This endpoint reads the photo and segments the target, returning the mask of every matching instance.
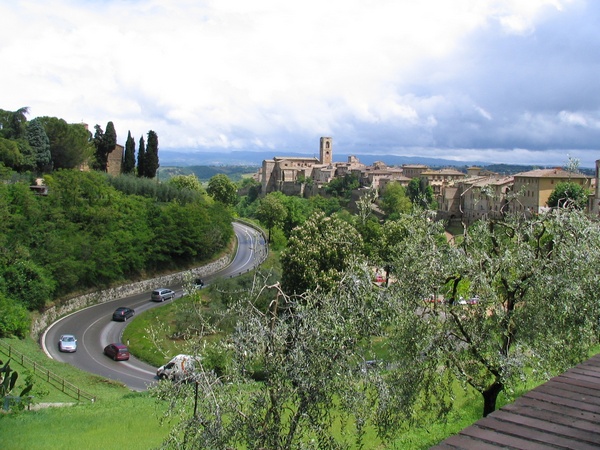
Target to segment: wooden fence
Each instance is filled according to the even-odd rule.
[[[11,345],[1,340],[0,341],[0,351],[26,368],[32,370],[33,373],[58,389],[67,395],[78,400],[79,401],[83,399],[95,402],[96,398],[90,394],[82,390],[68,381],[64,378],[57,375],[31,359],[12,347]]]

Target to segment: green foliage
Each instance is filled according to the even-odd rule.
[[[22,157],[19,147],[16,141],[7,139],[0,137],[0,162],[5,166],[10,168],[19,169],[21,165]]]
[[[158,188],[170,190],[164,195],[179,201],[157,204],[154,191],[150,198],[139,195],[126,195],[110,185],[118,179],[133,180],[135,187],[143,181],[132,177],[110,177],[102,173],[61,170],[45,177],[49,190],[49,196],[37,196],[29,188],[28,183],[0,184],[0,212],[5,218],[0,225],[0,289],[11,301],[20,302],[29,309],[42,308],[57,295],[63,296],[73,291],[106,285],[126,279],[139,277],[143,273],[184,266],[211,258],[228,245],[233,236],[230,213],[220,205],[206,203],[200,194],[167,186]]]
[[[337,177],[330,181],[325,187],[325,192],[330,195],[349,201],[353,190],[358,188],[359,184],[358,175],[351,173],[352,174],[347,174],[342,177]]]
[[[174,176],[168,180],[168,184],[175,185],[179,190],[186,189],[192,191],[201,193],[205,192],[204,188],[196,176],[192,174],[188,175],[178,175]]]
[[[434,200],[433,189],[428,183],[427,178],[412,178],[407,188],[406,193],[412,204],[423,209],[436,209],[436,205]]]
[[[547,202],[548,206],[554,208],[558,207],[561,208],[572,208],[582,210],[584,210],[587,206],[589,191],[577,183],[570,181],[558,183],[550,195]]]
[[[13,391],[17,383],[19,376],[18,372],[12,370],[8,360],[0,369],[0,397],[3,401],[7,396],[14,396]],[[17,397],[25,397],[32,390],[33,386],[30,378],[29,383],[21,390]],[[14,406],[23,409],[25,405],[25,402],[21,402],[17,403],[13,402],[9,402]],[[0,365],[2,365],[3,361],[0,361]]]
[[[159,167],[158,146],[158,138],[156,132],[149,130],[147,137],[147,145],[144,157],[145,157],[143,168],[144,168],[144,176],[148,178],[155,178],[157,171]]]
[[[146,167],[145,169],[146,161],[146,149],[144,137],[142,136],[139,141],[137,161],[137,177],[146,177]]]
[[[302,225],[293,230],[288,242],[288,247],[281,253],[282,273],[282,287],[287,294],[302,294],[307,291],[318,289],[328,291],[342,279],[344,273],[362,254],[362,239],[354,227],[336,216],[326,217],[322,212],[317,212]]]
[[[91,141],[91,134],[83,124],[68,124],[65,120],[52,117],[40,117],[39,119],[43,125],[50,142],[50,151],[52,158],[53,170],[78,168],[83,163],[93,156],[94,150],[94,146]]]
[[[32,150],[32,158],[28,165],[28,168],[40,172],[49,167],[51,161],[50,142],[42,124],[41,120],[36,118],[29,122],[26,127],[26,138]]]
[[[575,365],[588,356],[591,346],[596,343],[600,310],[597,300],[597,288],[600,284],[600,276],[594,268],[600,261],[600,228],[582,213],[562,209],[528,221],[509,216],[504,221],[479,221],[467,230],[460,246],[451,246],[440,240],[439,224],[430,222],[426,218],[406,220],[395,231],[397,246],[388,246],[387,252],[397,281],[388,288],[389,301],[395,312],[391,321],[393,357],[398,364],[396,402],[390,403],[389,408],[401,411],[408,417],[420,398],[416,393],[427,394],[428,402],[422,406],[432,411],[446,411],[448,391],[444,387],[449,371],[482,395],[484,416],[495,410],[498,393],[505,392],[509,397],[526,377],[541,380]],[[423,299],[444,293],[446,303],[425,303]],[[476,303],[464,305],[459,302],[462,293],[479,299]]]
[[[408,197],[406,191],[407,191],[398,181],[387,184],[380,197],[380,205],[384,212],[392,219],[396,218],[401,214],[409,213],[412,207],[412,202]]]
[[[270,193],[261,199],[260,199],[255,213],[257,218],[267,227],[269,234],[268,241],[271,242],[271,232],[274,227],[283,225],[284,222],[288,215],[288,211],[284,205],[281,196],[276,193]]]
[[[210,178],[206,192],[217,201],[222,203],[228,206],[232,206],[236,204],[238,200],[237,189],[236,185],[224,174],[218,174]]]
[[[367,441],[365,430],[371,410],[370,397],[362,382],[370,376],[369,371],[360,371],[360,363],[366,357],[363,336],[376,329],[378,309],[376,295],[364,278],[367,274],[359,271],[354,277],[350,276],[327,296],[307,294],[301,304],[294,302],[274,286],[259,285],[253,290],[237,298],[231,309],[234,315],[242,318],[228,342],[224,342],[220,353],[231,355],[230,370],[221,382],[216,373],[203,367],[196,383],[180,384],[162,381],[152,391],[157,398],[167,400],[172,405],[166,416],[181,419],[171,433],[164,446],[174,446],[182,435],[186,436],[186,446],[207,448],[315,448],[330,449],[354,446],[361,448]],[[269,290],[272,301],[266,305],[255,302],[255,294]],[[253,383],[251,378],[257,376],[258,367],[264,378],[260,384]],[[193,408],[195,415],[187,416]]]
[[[32,261],[28,260],[16,260],[2,270],[1,274],[7,289],[7,294],[18,303],[25,306],[28,310],[37,310],[42,309],[53,296],[56,287],[56,283],[47,271]]]
[[[24,338],[29,331],[30,319],[26,308],[21,304],[7,298],[5,295],[0,293],[0,337],[14,337]]]
[[[125,144],[123,164],[122,165],[122,174],[133,174],[135,170],[135,141],[132,137],[130,131],[128,131],[128,136]]]

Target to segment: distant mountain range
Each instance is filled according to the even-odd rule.
[[[162,150],[159,155],[161,167],[214,166],[261,166],[263,160],[268,160],[278,156],[303,157],[318,157],[318,154],[295,153],[285,152],[285,154],[279,154],[272,151],[257,151],[253,152],[245,151],[217,152],[179,151]],[[400,166],[404,164],[423,164],[433,168],[451,167],[462,168],[473,166],[485,167],[489,170],[503,174],[512,174],[537,168],[543,168],[542,166],[497,164],[481,161],[457,161],[440,158],[416,157],[409,156],[387,155],[353,154],[362,164],[371,165],[377,161],[381,161],[390,166]],[[334,162],[344,162],[348,160],[348,154],[336,153],[334,157]],[[590,176],[594,175],[594,170],[581,168],[582,172]]]

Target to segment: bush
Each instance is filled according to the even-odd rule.
[[[22,305],[9,300],[4,296],[0,294],[0,337],[14,337],[24,338],[28,332],[30,323],[29,322],[29,316],[26,308]]]

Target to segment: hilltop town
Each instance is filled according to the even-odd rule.
[[[438,205],[437,214],[438,219],[460,220],[468,224],[483,217],[497,217],[508,212],[521,213],[531,216],[548,209],[547,200],[558,183],[568,181],[576,183],[589,190],[588,212],[593,215],[599,215],[600,196],[598,178],[600,160],[596,161],[596,176],[592,177],[562,168],[535,169],[506,176],[478,167],[469,167],[466,173],[453,168],[433,169],[423,164],[404,164],[400,166],[389,166],[380,161],[368,165],[362,164],[355,156],[349,156],[347,162],[333,162],[333,138],[321,136],[319,146],[319,157],[294,157],[278,156],[264,161],[255,178],[261,183],[262,195],[277,191],[290,195],[308,197],[321,193],[324,186],[335,178],[353,174],[359,181],[360,187],[352,198],[357,199],[370,188],[382,192],[389,183],[396,182],[406,187],[411,180],[416,177],[425,179],[432,188]]]

